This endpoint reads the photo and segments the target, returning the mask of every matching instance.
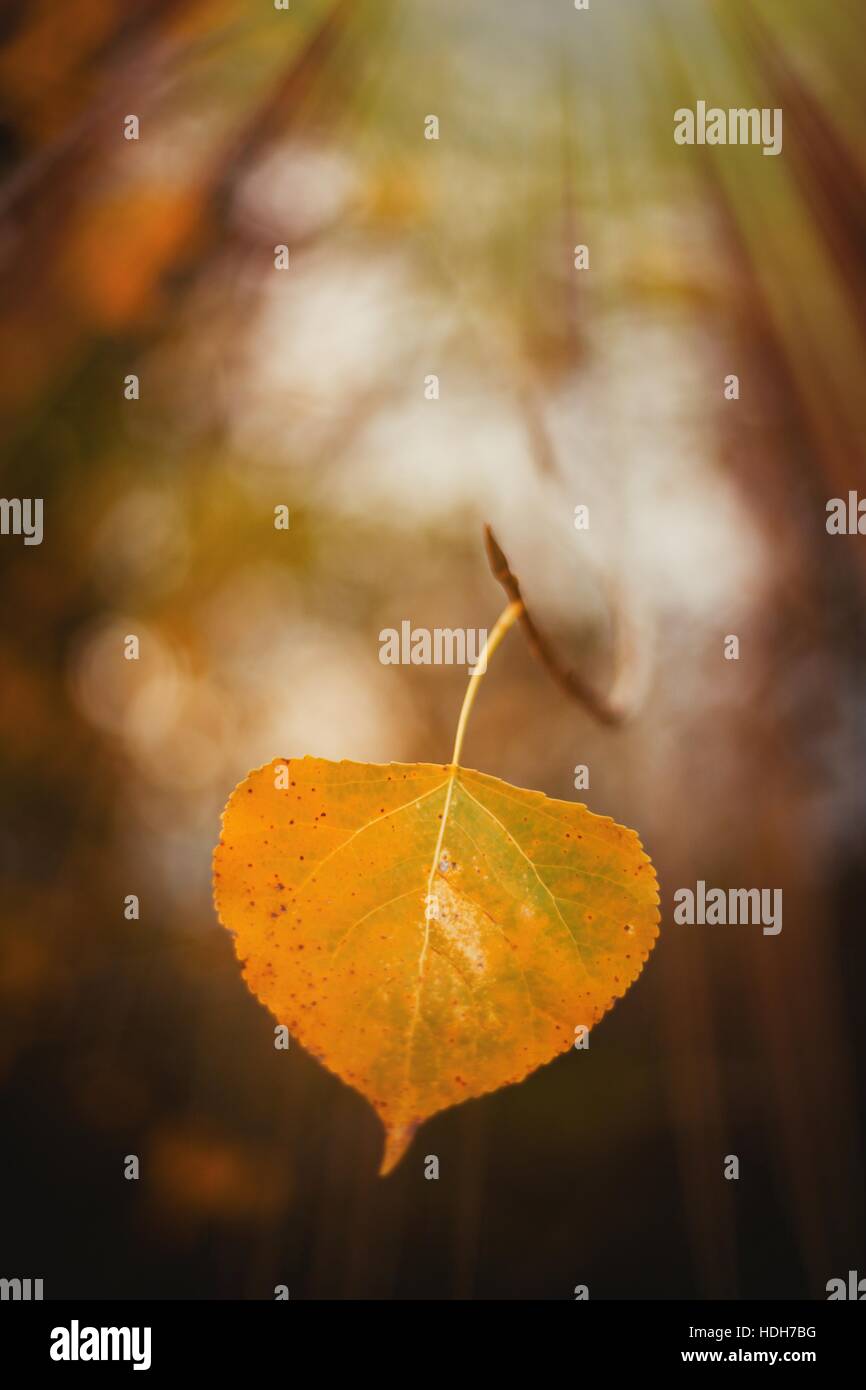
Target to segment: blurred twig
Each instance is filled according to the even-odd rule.
[[[564,665],[548,640],[539,630],[527,606],[519,584],[489,524],[484,527],[486,549],[491,571],[512,602],[519,602],[523,605],[519,620],[532,651],[554,680],[569,697],[578,700],[601,722],[608,725],[621,724],[632,711],[634,700],[623,695],[627,686],[633,691],[637,685],[632,679],[625,679],[627,665],[634,671],[634,663],[629,659],[620,661],[610,692],[606,695],[598,691],[585,679]]]

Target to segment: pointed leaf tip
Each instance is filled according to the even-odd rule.
[[[417,1123],[402,1125],[396,1125],[392,1127],[386,1127],[385,1146],[379,1172],[380,1177],[386,1176],[395,1169],[407,1151],[418,1127]]]

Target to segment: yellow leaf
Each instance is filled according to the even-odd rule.
[[[459,766],[459,745],[480,672],[471,680],[451,764],[374,764],[316,759],[278,760],[250,773],[229,798],[214,859],[214,895],[220,920],[232,931],[248,987],[309,1051],[371,1102],[386,1129],[383,1175],[402,1158],[419,1123],[440,1110],[518,1080],[574,1045],[576,1030],[591,1027],[638,976],[659,932],[656,876],[636,834],[578,804],[558,801]],[[487,646],[490,653],[514,616],[507,609]]]

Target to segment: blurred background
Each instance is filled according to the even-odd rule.
[[[0,17],[0,398],[3,496],[45,498],[44,544],[1,538],[0,725],[4,816],[0,841],[0,1275],[44,1277],[46,1297],[272,1298],[276,1283],[302,1298],[568,1298],[584,1282],[592,1298],[825,1297],[826,1280],[864,1266],[864,789],[866,783],[864,538],[825,534],[825,501],[864,484],[864,13],[854,0],[638,0],[538,3],[296,0],[282,13],[267,0],[31,0]],[[370,1108],[301,1050],[274,1051],[273,1021],[249,993],[210,901],[210,858],[224,801],[248,769],[279,755],[441,761],[449,757],[465,672],[379,665],[379,630],[393,625],[491,627],[504,602],[483,558],[481,523],[491,521],[534,610],[567,660],[603,690],[613,677],[615,630],[627,629],[635,715],[622,729],[603,728],[548,681],[515,630],[490,665],[467,736],[465,763],[556,797],[576,799],[639,830],[662,881],[662,936],[640,980],[593,1034],[590,1052],[566,1055],[517,1086],[436,1116],[391,1179],[376,1178],[382,1134]],[[694,103],[784,108],[784,152],[674,146],[673,110]],[[784,930],[673,926],[672,893],[702,877],[710,886],[783,888]],[[740,1182],[723,1180],[724,1155],[740,1156]],[[141,1180],[123,1180],[125,1155],[141,1156]],[[441,1180],[423,1180],[426,1153],[440,1156]],[[574,765],[590,767],[590,790],[574,792]],[[128,633],[140,636],[141,660],[122,659]],[[740,661],[722,659],[726,635],[739,635]],[[575,244],[590,247],[590,270],[573,269]],[[273,269],[276,244],[290,247],[289,272]],[[277,504],[291,508],[290,531],[273,529]],[[590,530],[573,529],[576,505],[590,506]],[[740,376],[740,400],[723,399],[727,374]],[[126,115],[139,116],[140,140],[123,139]],[[123,917],[130,893],[141,896],[140,921]],[[427,115],[439,117],[440,140],[423,139]],[[441,397],[425,400],[424,377],[436,373]]]

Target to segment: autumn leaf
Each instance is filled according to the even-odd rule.
[[[635,833],[574,803],[558,801],[459,766],[459,747],[479,675],[474,675],[463,711],[452,763],[376,765],[311,758],[277,760],[249,774],[229,798],[214,859],[214,899],[222,923],[232,931],[248,987],[311,1053],[370,1101],[386,1128],[383,1175],[402,1158],[419,1123],[440,1110],[521,1079],[574,1044],[576,1028],[594,1025],[638,976],[658,934],[656,874]],[[488,642],[488,656],[496,644],[507,610]]]

